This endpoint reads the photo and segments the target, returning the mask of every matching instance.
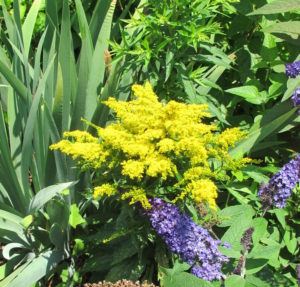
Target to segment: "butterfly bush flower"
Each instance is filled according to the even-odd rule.
[[[295,78],[299,75],[300,71],[300,61],[296,61],[296,62],[288,64],[286,64],[286,75],[291,78]]]
[[[300,88],[297,88],[294,92],[291,98],[295,107],[300,107]]]
[[[214,239],[207,230],[195,223],[191,217],[181,214],[179,208],[158,198],[148,200],[152,206],[152,208],[145,211],[149,217],[153,227],[166,243],[168,247],[172,252],[180,255],[182,259],[192,265],[191,273],[202,279],[209,281],[220,279],[222,275],[221,268],[223,262],[228,262],[228,258],[221,253],[218,248],[222,243],[218,240]],[[229,244],[224,244],[225,247],[230,247]]]
[[[289,163],[285,164],[282,169],[275,174],[270,180],[268,184],[260,190],[258,194],[260,197],[265,207],[269,208],[273,205],[279,208],[284,208],[286,205],[286,201],[291,195],[291,190],[295,188],[296,184],[300,181],[300,154],[298,154],[296,159],[292,159]]]

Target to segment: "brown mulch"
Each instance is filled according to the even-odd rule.
[[[147,281],[145,281],[142,283],[139,281],[134,282],[124,279],[116,282],[115,283],[103,281],[98,283],[88,283],[84,284],[84,287],[159,287],[155,285],[147,283]]]

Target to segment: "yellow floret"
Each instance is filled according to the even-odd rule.
[[[131,199],[129,203],[130,205],[140,202],[144,209],[148,209],[151,208],[151,204],[148,201],[145,190],[141,188],[134,187],[129,191],[122,194],[121,199],[124,200],[130,198],[132,198]]]
[[[105,195],[109,197],[117,193],[117,190],[113,185],[109,184],[103,184],[100,186],[96,186],[94,189],[94,198],[99,198]]]
[[[211,180],[207,179],[199,179],[201,180],[196,180],[191,182],[186,186],[186,190],[190,195],[193,200],[197,203],[203,203],[207,202],[211,208],[216,209],[216,205],[215,200],[217,197],[217,188],[216,186]]]

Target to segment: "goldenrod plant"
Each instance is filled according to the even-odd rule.
[[[51,146],[51,150],[59,150],[77,160],[83,170],[90,169],[97,172],[100,177],[95,179],[101,184],[94,188],[94,197],[118,195],[122,199],[131,199],[130,204],[140,202],[145,209],[150,208],[147,198],[162,195],[175,202],[186,197],[194,200],[196,204],[201,203],[207,204],[211,209],[216,209],[217,188],[215,181],[224,179],[227,175],[227,171],[238,169],[250,162],[249,158],[234,159],[229,156],[228,149],[241,139],[245,138],[246,133],[238,128],[231,128],[221,132],[217,130],[217,126],[209,123],[209,114],[207,110],[207,105],[187,104],[171,101],[165,104],[161,103],[152,89],[150,84],[146,82],[145,86],[133,85],[134,98],[129,102],[118,101],[112,97],[103,103],[113,110],[116,116],[116,121],[103,128],[85,121],[89,125],[93,126],[97,132],[97,136],[93,136],[85,131],[77,130],[63,133],[65,139]],[[172,191],[167,191],[166,187],[172,187]]]

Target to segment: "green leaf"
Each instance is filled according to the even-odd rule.
[[[1,282],[1,286],[17,287],[22,286],[30,286],[51,272],[63,258],[63,253],[56,251],[47,251],[42,253],[35,258],[31,261],[26,263],[18,268]]]
[[[226,92],[239,96],[243,98],[247,101],[253,104],[259,105],[263,103],[262,97],[261,96],[256,86],[241,86],[243,87],[238,87],[225,90]]]
[[[280,244],[279,244],[274,241],[273,240],[273,245],[266,246],[259,244],[258,244],[255,246],[254,246],[249,255],[249,258],[256,259],[278,259],[279,253],[281,247]]]
[[[126,278],[129,280],[134,281],[134,282],[139,279],[145,268],[145,265],[140,263],[136,256],[131,258],[127,259],[111,267],[108,273],[105,278],[106,281],[110,281],[114,282],[121,279]]]
[[[270,62],[276,59],[278,55],[278,51],[277,49],[275,40],[273,36],[267,33],[265,33],[264,36],[264,40],[263,45],[261,51],[261,55],[263,59],[269,62]]]
[[[72,204],[70,207],[70,212],[69,223],[74,229],[79,225],[83,223],[86,223],[85,219],[82,217],[76,204]]]
[[[28,216],[24,217],[22,221],[21,222],[21,223],[26,229],[33,223],[34,219],[35,218],[31,215],[26,215]]]
[[[288,213],[283,209],[275,209],[274,212],[278,220],[283,228],[284,229],[286,228],[286,224],[285,217]]]
[[[237,205],[235,206],[231,206],[223,209],[218,212],[218,216],[220,217],[222,221],[218,226],[220,227],[224,227],[231,226],[236,220],[236,218],[243,216],[243,215],[246,211],[247,214],[252,212],[252,208],[250,206],[246,205]]]
[[[246,282],[245,283],[245,279],[240,276],[236,275],[229,275],[231,276],[227,277],[224,283],[225,283],[225,287],[235,287],[239,286],[240,287],[244,287]]]
[[[49,235],[51,241],[55,246],[57,250],[63,250],[64,246],[64,237],[63,232],[59,224],[58,223],[54,223],[51,227]]]
[[[272,14],[288,12],[294,10],[300,9],[300,0],[276,0],[272,2],[271,2],[248,14],[249,15]]]
[[[201,279],[189,273],[185,272],[177,272],[172,275],[164,275],[163,278],[163,286],[166,287],[213,287],[213,285],[207,281]]]
[[[253,222],[254,231],[252,237],[254,247],[266,233],[267,231],[268,222],[266,219],[262,218],[255,218],[254,217]]]
[[[0,63],[0,72],[5,78],[13,88],[21,97],[24,102],[27,102],[27,89],[25,86],[15,75],[1,60]]]
[[[259,287],[267,287],[271,286],[267,283],[263,281],[259,278],[252,275],[248,275],[246,278],[246,283],[250,283],[252,285],[250,286]]]
[[[24,39],[24,43],[25,55],[28,57],[30,46],[31,41],[34,29],[35,24],[38,14],[42,0],[35,0],[31,5],[30,9],[27,15],[23,25],[22,27],[22,31]]]
[[[299,39],[300,31],[300,21],[289,21],[285,22],[279,22],[272,25],[262,30],[264,32],[268,33],[285,34],[291,37],[295,42],[299,42],[298,37]]]
[[[91,70],[88,81],[87,85],[86,100],[85,111],[84,115],[86,120],[90,121],[91,120],[97,105],[97,89],[99,85],[103,83],[105,70],[105,53],[108,49],[109,44],[112,21],[116,4],[116,1],[112,1],[106,15],[102,26],[98,36],[95,48],[92,59],[91,66]]]
[[[42,94],[45,90],[46,83],[53,64],[54,63],[55,55],[47,66],[45,73],[40,81],[34,98],[31,106],[28,118],[26,124],[22,149],[22,159],[21,163],[22,173],[22,180],[25,194],[27,199],[29,199],[28,174],[29,165],[32,158],[32,139],[38,113],[38,109],[40,105],[40,102]]]
[[[168,50],[166,54],[166,70],[165,81],[166,83],[169,78],[171,74],[174,64],[174,57],[175,53],[171,50]]]
[[[275,106],[264,114],[262,118],[257,121],[252,127],[246,139],[238,143],[234,148],[230,150],[229,155],[234,156],[235,154],[248,153],[252,149],[254,145],[256,145],[269,135],[278,129],[286,125],[286,123],[295,117],[297,117],[296,108],[292,108],[290,101],[287,101]]]
[[[225,233],[222,238],[222,242],[228,242],[231,244],[233,252],[234,251],[239,251],[241,248],[240,242],[244,232],[253,225],[252,221],[252,217],[254,214],[254,212],[251,206],[247,205],[245,205],[243,214],[240,215],[235,217],[234,218],[230,227]]]
[[[62,183],[60,184],[49,186],[39,191],[32,199],[28,207],[27,214],[31,214],[38,210],[46,203],[55,196],[64,190],[69,188],[77,183],[78,182],[72,182]]]
[[[248,258],[246,261],[246,273],[247,275],[254,274],[261,270],[268,262],[268,259],[256,259]]]

